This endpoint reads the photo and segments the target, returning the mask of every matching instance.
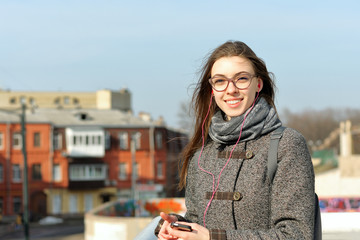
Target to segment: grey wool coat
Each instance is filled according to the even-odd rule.
[[[230,240],[241,239],[313,239],[314,225],[314,173],[310,155],[305,140],[301,134],[290,128],[286,128],[279,143],[278,154],[278,166],[272,185],[267,175],[267,159],[270,140],[270,134],[264,135],[257,139],[239,143],[236,147],[228,164],[224,169],[221,175],[217,192],[207,211],[205,218],[206,227],[210,230],[211,239],[226,239]],[[203,225],[204,213],[213,192],[213,177],[198,168],[198,151],[189,162],[185,196],[187,211],[184,217],[190,221]],[[200,159],[200,166],[215,175],[215,189],[219,174],[224,166],[234,145],[220,147],[219,144],[210,140],[205,146]]]

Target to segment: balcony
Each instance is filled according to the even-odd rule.
[[[76,128],[66,128],[66,142],[67,156],[72,157],[103,157],[105,154],[105,143],[104,139],[105,134],[103,129],[96,127],[86,127],[82,128],[78,127]]]
[[[106,186],[107,174],[107,164],[69,164],[69,189],[91,189],[102,188]]]

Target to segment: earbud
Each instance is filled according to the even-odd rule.
[[[259,82],[258,85],[259,90],[261,86]]]

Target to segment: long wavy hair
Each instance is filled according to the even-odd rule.
[[[195,153],[202,145],[202,125],[204,121],[204,129],[205,143],[208,137],[208,133],[212,117],[218,108],[214,100],[211,105],[209,115],[206,119],[207,112],[209,108],[212,90],[212,88],[208,81],[211,76],[211,70],[214,63],[219,59],[223,57],[230,57],[237,56],[247,58],[251,63],[256,75],[262,79],[263,83],[263,87],[258,97],[263,97],[270,105],[276,109],[274,103],[275,86],[272,73],[268,72],[264,61],[255,54],[250,47],[248,47],[245,43],[238,41],[227,41],[212,51],[205,60],[200,72],[200,77],[193,94],[192,101],[195,118],[194,133],[188,144],[183,150],[181,159],[179,163],[180,173],[180,180],[178,186],[180,190],[185,188],[189,161]]]

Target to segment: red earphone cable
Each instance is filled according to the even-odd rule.
[[[216,189],[215,186],[215,176],[211,172],[207,171],[200,166],[200,160],[204,147],[205,144],[204,127],[205,122],[209,114],[213,96],[213,94],[211,94],[210,102],[207,114],[206,115],[202,125],[202,146],[198,159],[198,168],[202,171],[211,175],[212,175],[213,181],[212,191],[213,193],[211,199],[210,199],[204,212],[203,220],[203,224],[205,228],[206,227],[205,218],[206,218],[206,214],[208,210],[216,192],[219,186],[220,178],[223,171],[229,162],[233,153],[234,150],[240,140],[242,132],[243,127],[247,116],[253,108],[255,104],[255,103],[259,96],[259,92],[257,92],[257,95],[251,107],[247,112],[244,117],[237,142],[236,143],[232,149],[230,153],[229,157],[226,163],[222,169],[219,174]]]

